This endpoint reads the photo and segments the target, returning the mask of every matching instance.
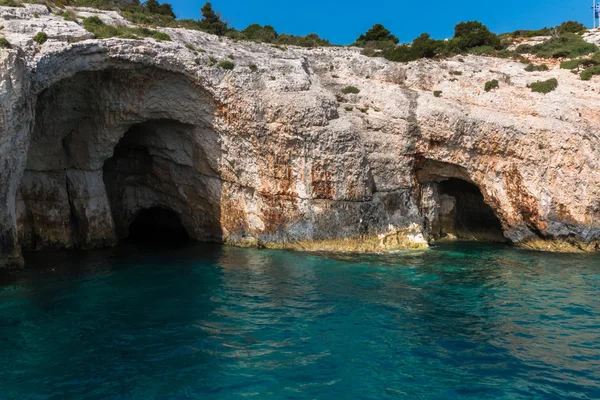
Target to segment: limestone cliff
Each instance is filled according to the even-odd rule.
[[[114,39],[96,40],[78,24],[52,14],[43,6],[29,5],[25,8],[0,8],[2,31],[14,48],[0,50],[0,251],[3,263],[19,262],[21,249],[54,248],[88,248],[108,246],[127,236],[128,228],[141,210],[159,206],[176,212],[191,238],[245,245],[303,249],[374,251],[426,247],[429,240],[445,237],[503,240],[539,249],[598,252],[600,240],[600,191],[599,80],[586,82],[554,65],[548,72],[526,72],[522,64],[500,59],[470,56],[403,64],[362,56],[356,48],[281,49],[265,44],[235,42],[197,31],[163,28],[174,41]],[[549,94],[532,93],[527,83],[557,77],[560,86]],[[116,13],[103,12],[98,15],[108,23],[125,23]],[[40,46],[31,39],[39,30],[48,33],[49,41]],[[498,90],[485,93],[483,84],[492,79],[500,81]],[[235,62],[234,70],[221,69],[213,60]],[[343,94],[342,89],[350,84],[361,91],[357,94]]]

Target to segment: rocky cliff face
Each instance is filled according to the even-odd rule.
[[[363,56],[357,48],[280,49],[266,44],[234,42],[200,32],[164,28],[174,41],[110,39],[95,40],[79,25],[52,14],[43,6],[29,5],[25,8],[0,8],[4,34],[14,48],[0,50],[0,250],[3,264],[19,262],[21,249],[54,248],[89,248],[112,245],[122,238],[141,211],[158,207],[175,212],[191,238],[243,245],[320,250],[376,251],[426,247],[429,240],[445,237],[503,240],[534,248],[567,251],[598,251],[600,244],[600,123],[598,115],[600,81],[585,82],[554,65],[549,72],[525,72],[522,63],[475,56],[400,64]],[[530,92],[527,83],[557,77],[559,88],[546,95]],[[31,39],[39,30],[48,33],[49,41],[40,46]],[[497,78],[501,88],[491,92],[483,91],[485,81]],[[234,61],[236,67],[230,71],[218,67],[213,59]],[[123,23],[115,13],[98,14],[109,23]],[[357,86],[359,94],[342,94],[342,87]]]

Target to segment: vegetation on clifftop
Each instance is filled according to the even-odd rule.
[[[382,24],[374,24],[366,33],[360,34],[352,46],[362,47],[364,55],[384,58],[397,62],[408,62],[424,58],[431,59],[441,59],[460,54],[471,54],[514,59],[528,65],[526,71],[544,71],[549,68],[544,64],[533,65],[527,57],[532,56],[551,59],[568,59],[561,63],[561,68],[567,68],[581,74],[582,79],[588,79],[600,71],[600,57],[594,56],[600,52],[596,45],[586,42],[581,35],[586,29],[583,24],[573,21],[567,21],[555,27],[532,30],[520,30],[498,35],[490,31],[487,26],[478,21],[469,21],[456,24],[453,37],[445,40],[433,39],[426,31],[407,44],[403,42]],[[83,22],[84,27],[99,38],[117,37],[137,39],[151,37],[157,40],[170,40],[169,36],[151,28],[160,26],[198,30],[237,40],[269,43],[281,50],[287,50],[287,44],[308,47],[331,46],[330,42],[314,33],[303,36],[299,36],[277,32],[273,26],[252,24],[241,30],[231,27],[208,2],[202,6],[200,19],[177,19],[171,4],[161,3],[157,0],[84,0],[0,0],[0,6],[19,6],[24,1],[40,3],[55,7],[74,6],[116,10],[128,20],[141,27],[108,26],[96,17],[87,18]],[[519,39],[549,35],[549,40],[534,45],[524,44],[515,47]],[[57,13],[69,20],[77,20],[75,13],[61,10]]]
[[[133,39],[140,39],[146,37],[150,37],[156,40],[161,40],[170,41],[171,39],[168,34],[145,28],[134,28],[122,26],[118,26],[106,25],[99,17],[92,16],[83,20],[83,25],[85,29],[94,34],[98,38],[106,38],[115,37]]]
[[[299,36],[276,32],[272,26],[253,24],[242,30],[237,30],[222,19],[218,12],[213,9],[210,2],[205,3],[201,10],[201,19],[177,19],[171,4],[167,3],[160,3],[156,0],[148,0],[144,2],[137,0],[31,0],[27,2],[38,2],[46,4],[53,4],[59,7],[67,6],[88,7],[104,10],[118,10],[124,18],[133,23],[146,26],[146,28],[163,27],[182,28],[202,31],[220,36],[225,36],[235,40],[243,40],[270,43],[277,45],[296,45],[306,47],[331,46],[330,42],[319,37],[315,32],[304,36]],[[91,33],[99,32],[99,37],[126,37],[155,36],[152,34],[148,34],[125,32],[119,33],[106,28],[100,28],[94,26],[95,31]],[[22,3],[17,0],[0,0],[0,5],[13,5],[17,6]]]

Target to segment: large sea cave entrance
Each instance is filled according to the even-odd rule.
[[[219,174],[220,156],[219,132],[214,127],[215,105],[212,96],[184,75],[155,68],[119,65],[119,68],[82,72],[54,83],[37,96],[35,120],[26,166],[19,190],[17,207],[20,242],[23,249],[107,247],[127,238],[154,241],[183,241],[188,238],[199,241],[222,241],[221,213],[220,208],[222,184]]]
[[[495,242],[507,242],[503,232],[502,224],[494,211],[486,201],[479,187],[469,179],[465,170],[461,167],[425,159],[421,164],[417,176],[421,184],[421,206],[424,217],[424,227],[431,240],[450,239],[469,240]]]

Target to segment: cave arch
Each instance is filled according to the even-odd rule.
[[[166,119],[145,121],[130,127],[115,147],[112,157],[106,160],[103,166],[103,178],[115,226],[117,240],[128,238],[130,231],[130,225],[137,217],[141,209],[151,209],[158,205],[175,213],[190,236],[195,240],[210,241],[218,241],[222,234],[220,223],[220,180],[213,177],[204,176],[198,169],[198,165],[204,158],[193,152],[196,126]]]
[[[470,240],[494,242],[508,242],[504,234],[502,223],[491,206],[487,202],[478,185],[471,180],[466,170],[457,165],[425,159],[418,162],[417,177],[421,188],[420,195],[421,208],[424,220],[424,229],[430,240],[451,239]]]
[[[153,67],[123,65],[95,71],[85,71],[55,82],[37,95],[34,123],[27,158],[27,164],[21,180],[17,201],[19,240],[24,249],[55,248],[90,248],[111,246],[129,235],[129,225],[140,211],[160,205],[176,213],[189,236],[195,240],[221,241],[220,213],[221,181],[218,171],[220,160],[219,133],[215,127],[216,106],[213,97],[184,74]]]

